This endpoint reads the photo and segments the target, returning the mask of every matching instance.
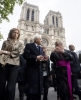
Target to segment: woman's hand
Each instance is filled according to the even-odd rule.
[[[3,54],[3,50],[0,50],[0,54]]]
[[[10,52],[8,51],[1,50],[1,54],[11,55],[10,54]]]

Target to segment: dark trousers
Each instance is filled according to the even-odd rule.
[[[15,97],[15,86],[16,86],[16,82],[17,82],[17,75],[18,75],[18,66],[10,65],[8,64],[2,68],[1,69],[3,73],[0,73],[0,78],[2,75],[3,79],[2,79],[2,82],[0,81],[0,90],[3,88],[3,94],[2,95],[4,95],[5,98],[3,99],[2,100],[14,100]],[[0,91],[0,95],[2,91]],[[3,86],[1,87],[1,85]],[[6,82],[7,81],[7,82]],[[1,100],[1,99],[0,100]]]
[[[4,66],[3,68],[1,64],[0,66],[0,100],[4,100],[5,95],[5,91],[6,79],[6,68]]]
[[[24,100],[24,84],[22,83],[18,83],[19,95],[20,100]]]
[[[25,100],[41,100],[41,94],[27,94],[27,99]]]
[[[53,78],[53,85],[55,92],[57,89],[56,78],[54,76]]]
[[[44,91],[43,100],[49,100],[47,99],[48,93],[48,77],[47,76],[43,76],[43,85]]]
[[[77,75],[75,74],[73,74],[72,79],[74,91],[74,94],[78,95],[80,100],[81,100],[81,93],[80,89],[78,85],[77,79]]]

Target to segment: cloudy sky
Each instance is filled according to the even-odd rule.
[[[81,0],[27,0],[27,3],[34,4],[32,5],[37,5],[39,7],[40,13],[40,23],[43,23],[45,17],[49,11],[49,10],[58,11],[62,14],[63,20],[63,26],[65,29],[66,42],[67,46],[70,44],[74,44],[76,48],[76,50],[80,50],[81,48],[81,43],[80,45],[81,41]],[[21,6],[20,8],[17,4],[14,9],[14,11],[13,15],[9,15],[10,22],[3,21],[2,25],[1,23],[0,25],[1,29],[0,30],[4,37],[4,41],[7,37],[8,33],[11,28],[16,27],[17,27],[18,23],[18,19],[20,18]],[[2,42],[0,40],[0,46]]]

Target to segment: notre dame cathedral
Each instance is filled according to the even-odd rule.
[[[47,47],[47,54],[49,55],[54,48],[54,43],[59,40],[62,41],[63,44],[66,49],[66,45],[65,32],[65,28],[64,30],[63,25],[62,16],[60,12],[51,11],[51,10],[49,11],[44,20],[44,24],[41,24],[39,21],[39,14],[40,12],[38,6],[30,4],[29,4],[26,2],[25,2],[22,7],[22,8],[19,21],[18,22],[18,28],[20,31],[20,41],[25,45],[27,43],[32,42],[32,39],[33,35],[37,34],[41,34],[42,36],[42,44]]]

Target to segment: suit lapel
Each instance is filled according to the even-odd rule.
[[[43,55],[43,51],[41,47],[40,48],[40,54]]]
[[[38,55],[39,53],[39,52],[35,44],[36,43],[32,43],[32,48],[33,46],[34,50]]]

